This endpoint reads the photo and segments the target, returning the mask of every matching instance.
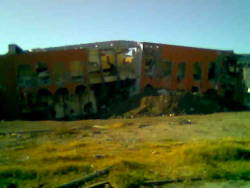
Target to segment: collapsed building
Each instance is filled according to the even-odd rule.
[[[108,41],[59,47],[27,50],[23,50],[16,45],[9,45],[9,51],[7,54],[0,56],[0,95],[1,101],[0,108],[2,118],[9,118],[71,119],[81,118],[98,115],[107,109],[109,105],[120,101],[137,94],[147,89],[154,88],[161,88],[174,91],[182,91],[204,93],[215,92],[221,95],[229,95],[236,98],[235,91],[241,90],[242,80],[242,69],[237,62],[236,55],[231,51],[216,50],[152,43],[129,41]]]

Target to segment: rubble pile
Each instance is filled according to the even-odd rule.
[[[145,93],[132,97],[127,100],[115,105],[111,108],[111,112],[115,113],[115,115],[126,117],[152,116],[166,115],[177,114],[204,114],[216,112],[223,110],[215,99],[204,95],[185,92],[152,92],[150,93]]]

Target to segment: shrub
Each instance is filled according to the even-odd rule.
[[[73,129],[69,127],[60,127],[56,129],[55,130],[54,134],[57,136],[59,136],[72,135],[77,134],[77,130]]]
[[[249,160],[250,158],[250,149],[243,143],[221,141],[221,142],[214,143],[216,142],[204,142],[196,144],[188,144],[175,149],[173,155],[177,156],[181,159],[179,160],[193,163],[202,162],[208,163],[214,161],[221,161],[219,162],[228,161]]]
[[[114,187],[125,188],[136,188],[143,184],[145,180],[145,178],[142,172],[143,171],[132,171],[130,172],[122,172],[114,174],[113,178],[111,179],[112,185],[116,186]]]
[[[87,174],[93,171],[92,170],[92,169],[90,165],[81,165],[77,164],[79,165],[73,164],[69,164],[65,165],[61,165],[56,168],[55,169],[53,173],[53,174],[57,175],[62,174],[62,175],[67,174],[73,172],[80,172],[81,174],[85,173],[83,174]]]
[[[25,180],[35,179],[37,176],[37,175],[36,171],[32,170],[29,170],[21,168],[11,168],[9,169],[5,169],[1,171],[0,172],[0,178],[12,178],[16,179]]]
[[[114,167],[111,173],[109,178],[111,183],[116,187],[123,188],[135,188],[140,186],[141,185],[142,185],[146,178],[145,177],[145,170],[146,170],[145,166],[139,163],[130,161],[122,161]]]

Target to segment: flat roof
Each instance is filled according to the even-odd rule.
[[[143,45],[149,45],[164,46],[164,45],[168,46],[179,47],[196,49],[205,50],[217,51],[226,52],[233,52],[233,50],[225,50],[213,49],[197,47],[184,46],[180,45],[165,44],[161,43],[147,42],[143,42],[124,40],[112,40],[110,41],[106,41],[81,44],[71,45],[61,46],[57,47],[39,48],[35,48],[27,50],[23,50],[24,53],[41,52],[56,51],[63,50],[91,48],[110,49],[115,48],[113,47],[120,48],[128,48],[139,47]],[[16,47],[21,49],[19,46],[14,44],[14,45],[11,46],[16,46]]]

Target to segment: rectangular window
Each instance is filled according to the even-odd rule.
[[[38,62],[36,66],[36,71],[38,84],[42,84],[41,85],[45,84],[49,84],[50,82],[50,74],[48,70],[48,65],[46,63],[42,62]]]
[[[212,63],[209,63],[208,75],[208,79],[210,80],[214,80],[215,79],[216,71],[216,66],[215,62],[210,62]]]
[[[159,63],[158,68],[158,69],[160,73],[160,77],[165,78],[169,78],[171,76],[172,70],[172,62],[168,61],[163,61]]]
[[[196,80],[201,80],[202,71],[201,68],[201,64],[197,62],[198,63],[194,63],[193,68],[193,72],[194,70],[193,75],[193,79]]]
[[[177,78],[179,81],[184,79],[185,78],[186,68],[186,63],[182,63],[178,64]]]

